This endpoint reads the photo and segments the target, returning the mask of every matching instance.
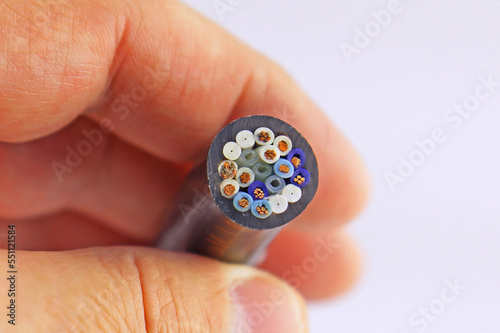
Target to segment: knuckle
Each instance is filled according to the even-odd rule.
[[[96,331],[111,332],[146,332],[146,327],[144,321],[144,312],[140,280],[134,260],[134,255],[130,250],[117,248],[112,250],[110,254],[104,254],[98,250],[94,253],[90,252],[90,256],[99,268],[98,273],[100,288],[88,292],[75,309],[78,320],[73,324],[77,328],[76,332]]]
[[[20,324],[20,328],[23,332],[42,331],[62,333],[111,332],[146,332],[139,279],[134,261],[134,255],[130,249],[117,247],[104,250],[99,248],[64,252],[53,252],[33,253],[26,256],[27,265],[32,265],[42,272],[50,265],[52,274],[55,268],[59,270],[60,276],[48,274],[42,274],[36,280],[36,288],[32,283],[32,301],[26,303],[28,320]],[[46,320],[39,321],[41,313]]]
[[[166,261],[154,254],[135,251],[127,248],[114,248],[105,255],[100,251],[96,252],[95,257],[102,268],[101,276],[106,286],[86,297],[86,301],[76,309],[85,331],[149,332],[212,333],[225,331],[230,324],[227,317],[226,287],[217,274],[208,273],[205,277],[193,276],[192,271],[184,266],[182,255],[168,256]],[[201,279],[210,283],[208,287],[201,283]]]
[[[221,297],[224,297],[225,289],[217,278],[213,279],[213,284],[208,288],[196,282],[196,278],[191,275],[174,263],[176,259],[167,267],[148,257],[137,257],[136,263],[141,280],[146,321],[148,332],[183,332],[187,333],[204,332],[223,332],[228,325],[223,302],[220,302]],[[202,288],[201,293],[195,292]]]

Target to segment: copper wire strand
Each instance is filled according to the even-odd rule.
[[[236,176],[237,170],[237,166],[234,162],[232,163],[228,161],[224,162],[220,171],[220,174],[223,179],[233,178]]]
[[[298,166],[299,166],[301,162],[300,158],[296,157],[293,157],[291,161],[291,162],[294,166],[294,167],[298,168]]]
[[[282,141],[279,142],[278,146],[279,150],[283,152],[287,151],[288,147],[288,146],[287,142],[286,142],[282,140]]]
[[[261,131],[258,135],[259,140],[262,142],[267,142],[271,139],[268,133],[264,131]]]
[[[287,166],[283,164],[279,166],[279,171],[286,174],[287,173],[290,171],[290,168]]]
[[[249,206],[249,201],[245,198],[243,198],[239,200],[238,203],[241,207],[246,208]]]
[[[256,188],[253,193],[254,193],[255,196],[259,199],[263,199],[265,195],[264,191],[260,188]]]
[[[277,155],[275,151],[270,149],[266,151],[264,155],[268,160],[273,160],[276,156]]]
[[[234,185],[230,184],[227,184],[224,188],[224,193],[228,196],[230,197],[231,196],[235,193],[236,189]]]
[[[297,175],[294,179],[294,181],[298,183],[300,186],[305,180],[305,178],[300,175]]]
[[[246,184],[251,180],[251,177],[249,173],[245,172],[244,172],[240,175],[240,179],[241,183]]]
[[[266,206],[258,206],[257,208],[256,206],[256,211],[261,215],[265,215],[269,214],[269,211],[264,207]]]

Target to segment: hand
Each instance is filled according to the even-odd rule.
[[[340,229],[359,212],[367,197],[367,177],[360,159],[342,135],[279,67],[178,2],[166,0],[150,1],[5,0],[0,2],[0,215],[0,233],[7,233],[8,225],[15,225],[18,249],[17,255],[16,326],[9,325],[4,314],[0,326],[4,332],[229,332],[236,327],[236,332],[303,332],[307,330],[304,303],[300,294],[279,278],[284,278],[309,300],[335,296],[350,286],[358,274],[359,262],[356,249]],[[320,168],[321,179],[316,198],[302,215],[281,233],[272,244],[261,270],[223,263],[191,254],[177,254],[146,247],[154,241],[161,230],[163,217],[175,208],[170,204],[190,166],[221,128],[229,121],[250,114],[274,115],[294,125],[314,147]],[[4,281],[0,285],[3,313],[9,287]],[[8,252],[2,249],[0,256],[5,259]]]

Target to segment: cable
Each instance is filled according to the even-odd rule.
[[[178,196],[178,208],[167,218],[166,227],[156,246],[167,250],[193,252],[230,262],[254,264],[260,259],[265,248],[283,227],[303,212],[316,194],[318,183],[318,173],[317,160],[311,147],[302,135],[290,125],[276,118],[267,116],[250,116],[235,120],[220,131],[212,142],[205,161],[192,170]]]

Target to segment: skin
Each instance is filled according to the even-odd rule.
[[[351,286],[359,274],[359,256],[355,246],[341,229],[360,212],[368,197],[367,175],[360,158],[345,138],[281,68],[180,3],[168,0],[148,1],[37,1],[6,0],[0,3],[0,231],[5,233],[8,225],[15,224],[18,238],[19,321],[15,329],[2,320],[2,331],[31,332],[125,331],[174,332],[179,331],[230,332],[235,314],[229,292],[237,280],[252,280],[261,291],[270,286],[283,291],[301,313],[300,320],[306,322],[304,299],[326,299],[340,294]],[[276,116],[292,124],[304,135],[315,149],[321,176],[317,195],[306,211],[281,233],[270,246],[267,257],[259,269],[227,264],[193,255],[171,253],[149,248],[162,228],[162,217],[175,208],[170,204],[191,166],[220,129],[231,120],[251,114],[264,114]],[[104,122],[112,129],[80,164],[58,178],[53,167],[53,161],[65,162],[68,146],[75,149],[85,138],[82,132],[100,128]],[[318,239],[328,239],[334,246],[332,251],[320,250]],[[103,290],[111,290],[106,302],[95,301]],[[7,295],[7,285],[0,284],[0,301]],[[81,303],[87,305],[82,312],[74,311]],[[0,250],[0,257],[6,258],[6,250]]]

